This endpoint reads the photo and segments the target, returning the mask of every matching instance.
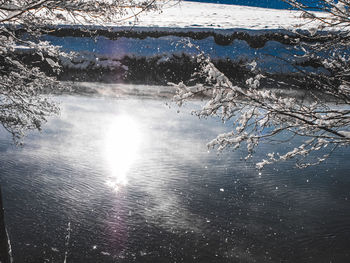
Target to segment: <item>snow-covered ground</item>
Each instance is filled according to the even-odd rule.
[[[80,53],[71,61],[67,60],[61,61],[65,69],[110,71],[116,70],[124,72],[144,69],[129,65],[140,59],[153,62],[144,62],[143,67],[149,67],[152,63],[156,63],[155,68],[161,64],[165,67],[169,65],[169,72],[174,68],[170,65],[173,57],[184,55],[195,61],[195,55],[199,51],[183,44],[184,40],[189,41],[213,59],[240,63],[242,68],[253,61],[257,62],[259,68],[272,73],[287,73],[295,70],[288,61],[294,59],[295,54],[290,45],[299,36],[292,36],[291,30],[296,28],[306,30],[311,29],[314,25],[305,23],[299,11],[270,9],[244,6],[189,2],[182,2],[168,1],[159,12],[151,12],[141,13],[136,20],[122,20],[119,24],[107,25],[85,25],[85,29],[91,29],[91,36],[81,29],[79,25],[66,24],[62,25],[57,24],[52,32],[42,39],[62,47],[64,51],[72,51]],[[321,13],[314,13],[321,16]]]
[[[67,37],[64,38],[50,37],[45,38],[56,45],[61,45],[64,51],[73,51],[81,53],[73,61],[65,60],[64,65],[70,68],[78,69],[95,68],[117,68],[122,65],[118,62],[127,56],[132,57],[158,58],[157,63],[165,63],[170,60],[173,55],[179,56],[185,54],[193,58],[199,52],[196,48],[186,45],[182,42],[183,38],[175,36],[167,36],[156,38],[148,37],[142,40],[133,38],[127,38],[123,37],[116,40],[112,40],[104,37],[91,38]],[[200,40],[189,39],[191,43],[213,59],[228,59],[235,62],[250,62],[254,59],[259,61],[259,66],[274,72],[286,72],[291,69],[289,65],[282,61],[276,64],[276,58],[273,56],[278,56],[286,60],[289,58],[294,58],[294,54],[287,50],[285,45],[276,41],[267,41],[263,47],[259,48],[251,48],[246,41],[237,39],[228,45],[220,45],[215,42],[213,36]]]
[[[165,5],[160,13],[156,12],[145,13],[140,15],[134,26],[151,27],[186,28],[204,28],[227,29],[290,29],[296,26],[305,24],[305,22],[301,17],[300,11],[284,10],[280,10],[263,8],[233,5],[216,4],[192,2],[170,2]],[[134,22],[129,21],[125,21],[120,24],[125,26]],[[313,25],[303,25],[306,28]]]
[[[65,18],[58,22],[56,17],[52,24],[62,24],[62,20],[66,24],[70,25],[79,23],[83,23],[86,25],[99,27],[108,26],[112,27],[116,30],[124,29],[128,27],[148,28],[152,30],[158,27],[171,29],[178,28],[182,29],[187,28],[226,29],[248,29],[252,30],[277,29],[290,29],[301,26],[304,30],[315,25],[306,22],[302,17],[300,11],[294,10],[286,10],[234,5],[219,4],[195,2],[179,1],[166,1],[162,4],[159,0],[160,11],[141,12],[135,20],[132,13],[126,13],[112,23],[108,24],[104,22],[99,23],[98,17],[93,25],[89,20],[85,21],[84,19],[78,21],[73,19],[70,15],[60,11],[54,11],[60,13],[60,17]],[[317,12],[312,12],[318,16],[323,16],[325,13]]]

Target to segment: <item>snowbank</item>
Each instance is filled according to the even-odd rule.
[[[251,29],[255,30],[268,29],[292,29],[293,27],[303,25],[304,30],[312,25],[304,23],[300,12],[295,10],[280,10],[264,8],[233,5],[193,2],[180,1],[167,1],[162,6],[161,11],[141,13],[136,20],[122,18],[117,24],[104,24],[104,26],[108,26],[116,28],[133,26],[147,28],[161,27],[166,28],[199,28],[222,29]],[[62,14],[66,17],[66,23],[70,24],[70,16]],[[323,14],[319,12],[314,12],[318,17]]]
[[[117,25],[98,26],[94,25],[55,25],[47,36],[42,37],[44,41],[48,41],[68,52],[72,51],[77,53],[72,61],[64,58],[60,61],[64,68],[63,73],[65,80],[69,79],[69,74],[73,74],[76,80],[90,81],[91,76],[99,81],[106,79],[110,82],[128,79],[135,81],[139,77],[143,81],[147,80],[145,76],[154,75],[154,81],[164,80],[159,84],[166,84],[166,81],[179,79],[170,75],[184,74],[179,67],[180,63],[187,64],[182,66],[188,70],[196,68],[195,56],[199,51],[192,47],[188,47],[183,43],[189,41],[200,50],[222,65],[227,74],[238,77],[245,72],[246,65],[256,60],[259,68],[266,73],[277,74],[285,74],[295,72],[295,68],[289,62],[304,63],[295,59],[296,54],[292,47],[301,37],[288,30],[302,25],[303,21],[298,11],[268,9],[264,8],[230,5],[189,2],[177,3],[170,1],[163,8],[161,13],[149,13],[141,14],[136,21],[122,21]],[[313,26],[309,24],[299,27],[303,29],[309,29]],[[152,74],[151,70],[162,71],[162,74]],[[27,52],[22,48],[20,52]],[[144,71],[143,75],[138,71]],[[308,70],[319,70],[311,68]]]
[[[298,11],[270,9],[244,6],[205,3],[191,2],[182,2],[178,3],[171,1],[164,6],[161,13],[149,13],[141,14],[137,21],[135,22],[135,26],[150,27],[186,28],[203,28],[226,29],[238,28],[251,29],[290,29],[295,26],[303,24],[303,22]],[[120,25],[128,25],[125,22]]]

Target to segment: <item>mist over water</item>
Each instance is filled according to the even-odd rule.
[[[189,103],[177,113],[178,108],[174,104],[170,109],[166,104],[169,99],[139,97],[119,98],[108,96],[88,97],[90,96],[58,96],[62,110],[60,116],[50,119],[42,133],[32,133],[25,139],[23,148],[17,148],[11,144],[11,137],[1,129],[0,136],[0,182],[3,192],[7,226],[11,240],[15,262],[63,262],[66,253],[68,262],[291,262],[347,262],[350,258],[350,184],[348,156],[348,148],[337,152],[324,164],[303,170],[295,169],[292,162],[286,162],[268,167],[260,172],[256,170],[254,160],[246,162],[241,160],[245,152],[241,150],[236,152],[226,151],[218,155],[214,150],[209,152],[205,144],[219,133],[230,130],[229,123],[225,126],[217,119],[200,120],[189,113],[191,109],[198,108],[201,102],[194,101]],[[256,160],[261,159],[269,151],[283,151],[282,146],[264,144],[256,154]]]

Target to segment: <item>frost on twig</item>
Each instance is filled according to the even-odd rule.
[[[27,130],[39,130],[50,115],[58,113],[59,109],[55,103],[49,98],[48,93],[63,88],[51,75],[57,75],[61,69],[61,63],[72,60],[74,54],[68,54],[60,50],[59,46],[54,46],[50,43],[42,40],[41,36],[49,30],[54,30],[59,25],[75,25],[81,28],[91,24],[104,26],[110,24],[116,24],[122,20],[135,18],[142,12],[160,8],[161,2],[153,0],[140,1],[136,0],[102,0],[98,1],[86,0],[82,1],[70,0],[63,1],[49,0],[0,0],[0,123],[7,131],[11,133],[15,142],[20,143],[23,136]],[[36,65],[30,62],[34,57]]]
[[[197,58],[202,61],[200,73],[206,77],[207,85],[201,84],[189,87],[182,83],[176,85],[177,93],[174,99],[181,107],[183,102],[204,94],[206,103],[201,109],[194,112],[201,118],[217,117],[226,123],[230,123],[232,130],[227,133],[221,134],[207,144],[209,148],[216,148],[220,151],[227,148],[236,149],[244,146],[247,151],[247,159],[251,157],[259,143],[267,143],[271,141],[283,143],[287,142],[296,137],[303,138],[303,142],[295,148],[287,149],[285,153],[268,153],[265,159],[255,165],[258,169],[275,162],[296,158],[298,167],[305,167],[319,163],[325,160],[333,150],[340,146],[350,145],[349,127],[350,119],[350,108],[345,106],[328,105],[320,94],[310,90],[310,102],[305,102],[289,96],[282,96],[278,90],[264,88],[260,87],[260,80],[265,77],[258,72],[254,78],[249,78],[243,86],[234,85],[223,73],[218,70],[208,57],[201,53]],[[309,157],[314,153],[323,149],[329,151],[321,157],[316,157],[311,162]],[[338,90],[333,93],[335,98],[339,98]],[[342,95],[344,99],[348,99],[348,93]]]
[[[206,95],[206,104],[195,113],[200,117],[207,117],[211,116],[221,118],[223,122],[230,123],[232,132],[221,134],[207,144],[211,148],[216,148],[220,151],[227,148],[236,149],[244,146],[247,150],[247,158],[250,158],[259,144],[272,142],[285,143],[285,153],[268,153],[265,158],[255,165],[260,169],[269,164],[296,158],[296,165],[301,168],[322,163],[336,148],[350,145],[350,69],[349,65],[350,57],[350,1],[321,0],[308,2],[309,6],[298,0],[283,0],[302,12],[302,16],[309,25],[310,32],[306,33],[293,29],[294,34],[300,34],[302,41],[294,42],[295,56],[295,61],[288,62],[297,70],[294,87],[301,88],[308,100],[301,100],[296,97],[283,95],[280,91],[268,86],[262,87],[260,81],[266,77],[259,72],[255,60],[249,64],[255,76],[247,78],[244,84],[235,85],[202,53],[197,57],[202,62],[200,72],[207,80],[207,84],[188,87],[181,82],[177,87],[177,95],[173,98],[180,105],[185,101],[195,97],[200,93]],[[322,68],[317,71],[307,70],[301,65],[303,60],[315,68]],[[291,147],[289,143],[294,138],[297,147]],[[269,83],[277,83],[277,80],[269,79]]]

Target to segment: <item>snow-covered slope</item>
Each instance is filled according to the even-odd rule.
[[[281,10],[244,6],[189,2],[182,2],[178,3],[172,1],[164,6],[161,13],[147,13],[141,14],[136,22],[135,26],[150,27],[188,28],[205,28],[230,29],[234,28],[255,29],[290,29],[295,26],[300,25],[304,23],[299,11]],[[124,22],[120,25],[128,25],[129,22]]]
[[[171,1],[163,6],[162,12],[148,12],[140,15],[136,21],[130,20],[123,20],[117,25],[85,25],[83,29],[78,25],[57,25],[43,39],[61,47],[66,51],[72,51],[80,53],[72,61],[66,60],[60,61],[64,67],[64,79],[69,79],[73,73],[75,80],[93,81],[97,80],[111,82],[123,80],[129,81],[152,82],[165,84],[169,81],[175,81],[191,77],[189,70],[197,68],[195,56],[199,50],[182,44],[189,41],[214,60],[221,64],[221,68],[225,70],[225,74],[231,75],[236,78],[244,79],[246,68],[252,61],[256,61],[259,68],[266,72],[274,74],[286,74],[296,70],[289,62],[295,60],[292,45],[300,40],[300,36],[292,34],[290,30],[297,27],[306,30],[312,28],[311,24],[303,25],[304,21],[299,11],[280,10],[243,6],[214,4],[193,2],[175,2]],[[174,76],[181,73],[183,76]]]
[[[89,26],[100,28],[106,26],[114,28],[116,30],[127,27],[149,28],[153,29],[158,27],[171,29],[178,28],[195,28],[218,29],[248,29],[253,30],[276,29],[291,29],[295,27],[299,27],[306,29],[316,26],[305,21],[302,17],[300,11],[294,10],[282,10],[245,6],[195,2],[179,1],[165,1],[162,5],[162,1],[157,1],[160,7],[160,11],[151,10],[147,12],[140,12],[135,19],[134,13],[127,12],[118,19],[116,18],[113,23],[108,24],[104,21],[97,18],[93,20],[95,24],[91,24],[91,19],[74,19],[67,13],[57,10],[53,12],[62,19],[52,16],[52,25],[61,25],[63,24],[71,26],[80,23]],[[318,12],[312,12],[317,16],[324,16],[326,13]],[[44,16],[50,16],[48,13]]]

